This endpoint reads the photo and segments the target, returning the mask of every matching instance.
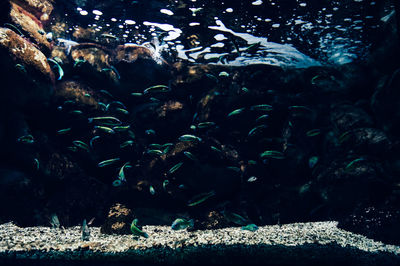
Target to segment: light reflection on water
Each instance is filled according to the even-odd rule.
[[[210,0],[206,1],[176,0],[174,1],[132,1],[131,6],[125,1],[122,9],[118,13],[117,7],[91,4],[86,1],[74,1],[83,4],[68,10],[67,22],[70,27],[61,38],[74,40],[71,36],[76,26],[71,23],[90,28],[98,32],[99,36],[104,33],[114,35],[122,43],[133,43],[142,44],[158,38],[157,49],[175,52],[178,58],[194,62],[236,65],[260,64],[295,67],[305,67],[328,63],[345,64],[367,56],[369,45],[367,30],[379,28],[387,19],[381,20],[375,0],[324,1],[308,0],[279,1],[267,0],[225,2]],[[249,53],[247,47],[259,43],[258,49]],[[98,38],[92,41],[102,41]]]

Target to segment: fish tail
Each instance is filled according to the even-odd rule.
[[[190,219],[189,222],[189,227],[194,227],[194,219]]]

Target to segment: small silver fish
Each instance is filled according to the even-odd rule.
[[[51,213],[51,218],[50,223],[53,229],[54,228],[60,228],[60,223],[58,217],[54,212],[52,215]]]
[[[194,221],[193,219],[187,220],[182,218],[178,218],[172,223],[171,228],[174,230],[180,230],[184,229],[188,227],[193,227],[194,225]]]
[[[86,219],[83,220],[82,229],[81,228],[82,232],[82,236],[81,239],[84,241],[89,241],[90,235],[90,230],[87,224]]]

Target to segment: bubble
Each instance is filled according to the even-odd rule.
[[[97,10],[93,10],[92,13],[98,16],[104,15],[103,14],[101,11]]]
[[[166,9],[161,9],[160,12],[167,15],[171,16],[175,14],[170,10]]]
[[[132,20],[125,20],[125,24],[129,25],[133,25],[137,23],[136,22]]]
[[[85,10],[81,10],[80,13],[80,15],[84,16],[88,15],[88,12]]]

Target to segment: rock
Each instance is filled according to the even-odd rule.
[[[11,0],[11,2],[15,2],[22,6],[28,11],[32,13],[35,17],[44,22],[47,22],[50,18],[50,14],[52,13],[54,0]]]
[[[215,229],[224,228],[229,226],[230,224],[220,212],[216,211],[208,211],[210,212],[206,213],[205,217],[199,217],[199,219],[196,219],[194,225],[194,229],[198,230]]]
[[[101,72],[102,69],[108,67],[109,69],[111,59],[109,53],[106,51],[101,49],[101,47],[95,47],[95,44],[93,44],[93,47],[89,47],[92,46],[88,44],[87,46],[78,45],[73,47],[73,49],[71,52],[71,56],[74,61],[80,60],[84,60],[92,66],[96,71]]]
[[[383,131],[375,128],[358,128],[344,132],[340,138],[342,147],[346,150],[352,150],[358,153],[364,153],[374,155],[383,155],[389,150],[391,146],[391,142]]]
[[[11,4],[12,8],[10,14],[11,21],[18,26],[25,32],[27,33],[29,38],[35,43],[39,46],[43,53],[49,54],[51,47],[50,43],[48,41],[44,32],[43,26],[40,20],[39,20],[34,16],[19,5],[12,2]]]
[[[121,234],[119,235],[127,234],[131,234],[130,226],[132,222],[134,217],[131,209],[127,208],[126,206],[119,203],[115,203],[110,209],[107,217],[105,222],[101,227],[101,233],[108,234]]]
[[[39,102],[43,105],[48,100],[53,90],[55,81],[53,73],[45,55],[33,45],[10,29],[0,28],[0,53],[2,60],[0,67],[1,73],[8,73],[2,81],[4,86],[2,93],[8,95],[6,97],[19,106],[29,103],[30,105],[35,102]],[[6,89],[11,87],[12,90]]]
[[[373,125],[372,119],[370,117],[365,111],[361,109],[348,104],[343,104],[334,107],[330,115],[334,127],[342,133],[348,130],[364,127],[372,127]]]
[[[321,172],[319,174],[313,182],[311,189],[317,189],[324,203],[329,207],[330,211],[336,212],[342,215],[349,211],[354,209],[355,206],[361,202],[367,203],[380,201],[384,198],[388,191],[387,180],[384,175],[382,167],[378,162],[366,159],[355,160],[360,158],[353,158],[342,161],[334,161]]]
[[[171,69],[168,63],[159,56],[159,54],[154,51],[154,49],[143,46],[131,44],[124,44],[126,45],[121,45],[116,48],[115,53],[114,65],[120,75],[120,79],[117,87],[118,93],[122,96],[126,96],[133,92],[133,89],[142,91],[148,87],[162,84],[167,86],[171,78],[170,71]]]
[[[100,99],[96,92],[86,85],[81,82],[70,80],[66,80],[58,83],[54,94],[54,100],[61,104],[65,101],[69,100],[73,101],[78,108],[88,110],[94,110],[99,109],[98,101],[95,99]]]

